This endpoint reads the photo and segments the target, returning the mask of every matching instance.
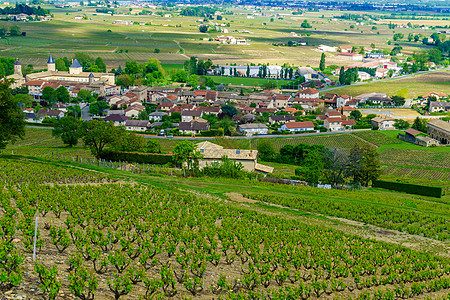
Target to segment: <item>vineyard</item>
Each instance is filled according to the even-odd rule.
[[[402,143],[400,140],[387,135],[379,131],[371,130],[367,131],[361,131],[352,133],[352,134],[361,138],[375,145],[379,146],[383,145],[398,144]]]
[[[78,169],[49,167],[42,163],[2,158],[0,172],[0,200],[1,206],[0,223],[1,285],[3,289],[13,289],[32,298],[61,299],[70,295],[80,299],[106,298],[177,299],[313,299],[334,298],[357,299],[382,299],[448,297],[450,290],[450,260],[382,242],[378,242],[290,219],[265,214],[229,205],[219,198],[201,196],[169,187],[164,188],[134,183],[114,183],[109,176]],[[331,191],[314,191],[310,189],[292,188],[293,193],[328,197],[332,196],[355,197],[351,192]],[[416,201],[417,208],[449,214],[449,208],[439,203],[423,203]],[[34,219],[39,216],[37,246],[37,263],[31,260],[34,232]],[[429,223],[428,231],[440,225],[437,218],[433,219],[430,212],[420,224]],[[378,203],[388,201],[396,205],[399,200],[394,196],[387,200],[370,195],[371,201]],[[382,215],[396,222],[398,214]],[[345,206],[349,203],[340,204],[333,199],[335,206]],[[414,214],[402,216],[414,220]],[[359,211],[369,211],[366,206]]]
[[[387,149],[380,153],[380,160],[381,164],[391,166],[409,166],[419,168],[426,168],[439,169],[443,170],[448,171],[450,170],[450,153],[441,152],[427,151],[400,149],[391,148]]]
[[[364,145],[370,147],[371,145],[360,139],[349,134],[334,134],[332,135],[327,135],[309,136],[286,138],[288,137],[278,138],[273,138],[269,139],[269,140],[277,151],[281,148],[286,145],[296,145],[301,144],[318,145],[322,145],[330,149],[337,148],[349,149],[356,145]],[[257,146],[258,142],[262,141],[267,139],[254,139],[254,148],[258,147]]]

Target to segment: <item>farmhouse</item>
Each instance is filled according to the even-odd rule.
[[[183,121],[179,123],[179,127],[178,128],[181,133],[186,134],[194,134],[192,135],[198,134],[202,131],[206,131],[210,129],[210,125],[206,120],[200,119],[196,119],[198,120],[194,120],[187,122]]]
[[[297,93],[297,97],[302,98],[312,99],[313,98],[319,98],[319,91],[313,88],[307,88],[303,90],[302,90]]]
[[[127,130],[136,131],[145,131],[150,128],[150,122],[146,120],[127,120],[125,124],[125,126]]]
[[[450,102],[431,101],[430,101],[429,110],[429,112],[446,112],[450,111]]]
[[[373,127],[377,127],[381,130],[390,129],[395,129],[394,125],[395,121],[395,119],[391,117],[387,116],[377,116],[371,120],[371,124]]]
[[[303,122],[288,122],[282,125],[280,129],[278,130],[283,131],[297,132],[304,131],[313,131],[314,129],[314,125],[312,121],[307,121]]]
[[[362,61],[363,57],[361,54],[355,53],[340,53],[336,55],[337,57],[350,60],[358,61]]]
[[[223,157],[226,156],[231,160],[242,164],[244,170],[250,172],[272,173],[274,168],[257,163],[258,150],[225,149],[221,146],[205,141],[197,144],[197,148],[199,152],[204,156],[199,162],[199,168],[201,169],[211,164],[220,162]]]
[[[292,115],[271,115],[269,118],[269,123],[271,124],[280,123],[293,122],[295,121],[295,117]]]
[[[113,122],[114,126],[125,125],[127,120],[129,120],[129,117],[122,115],[116,114],[113,114],[109,115],[102,120],[106,121]]]
[[[450,123],[442,120],[433,120],[427,123],[427,132],[430,136],[430,137],[435,139],[439,141],[443,144],[450,144]]]
[[[401,140],[412,143],[422,146],[426,147],[433,146],[438,146],[440,142],[436,140],[419,131],[412,128],[408,128],[410,129],[405,130],[405,134],[399,134],[398,137]]]

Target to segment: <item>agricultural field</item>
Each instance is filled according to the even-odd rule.
[[[61,139],[53,137],[51,128],[33,128],[28,127],[25,131],[25,136],[23,140],[19,140],[14,144],[10,144],[3,151],[4,153],[17,155],[30,156],[47,156],[51,157],[59,155],[60,156],[86,158],[92,158],[90,150],[82,146],[82,142],[80,140],[78,145],[73,147],[68,147],[62,143]]]
[[[340,94],[346,94],[352,96],[356,96],[360,94],[373,92],[384,93],[390,96],[400,95],[408,99],[416,98],[425,94],[430,91],[437,91],[450,94],[450,85],[447,83],[450,82],[450,71],[443,71],[441,72],[435,72],[418,75],[412,77],[396,79],[380,82],[375,81],[371,83],[348,86],[341,88],[333,89],[333,92]]]
[[[156,15],[137,15],[142,9],[122,7],[113,16],[95,12],[95,8],[90,7],[70,8],[56,8],[52,6],[46,6],[53,14],[52,21],[33,23],[20,23],[21,29],[27,33],[27,37],[10,37],[0,40],[0,56],[19,57],[24,65],[32,64],[37,68],[44,68],[49,52],[56,58],[64,56],[72,57],[76,52],[85,52],[95,57],[99,56],[103,58],[108,68],[116,68],[132,58],[142,63],[149,58],[157,58],[166,64],[173,64],[179,67],[180,63],[192,56],[196,56],[200,59],[211,59],[216,64],[236,64],[265,63],[281,65],[285,63],[296,66],[318,66],[321,53],[315,48],[321,44],[332,46],[362,46],[369,47],[372,43],[379,49],[389,49],[393,47],[385,43],[392,38],[393,30],[388,29],[387,23],[377,24],[368,22],[358,25],[353,21],[333,18],[344,14],[340,12],[304,12],[301,16],[289,14],[284,10],[263,10],[264,16],[250,16],[254,11],[243,7],[224,7],[233,14],[224,14],[224,20],[215,22],[227,24],[228,35],[249,39],[248,45],[226,45],[210,40],[216,38],[221,32],[200,33],[197,26],[197,17],[180,16],[176,11],[164,11],[172,15],[169,19]],[[418,43],[405,43],[401,44],[405,53],[411,53],[428,48]],[[350,61],[334,57],[334,53],[326,53],[327,65],[348,65]],[[273,46],[272,43],[293,41],[306,41],[308,46],[291,47]],[[433,31],[424,29],[395,29],[407,36],[409,32],[422,33],[428,37]],[[116,20],[138,22],[131,26],[112,24]],[[312,27],[307,30],[299,26],[306,18]],[[75,20],[74,17],[86,15],[87,20]],[[13,23],[1,22],[7,26]],[[159,49],[161,53],[155,53],[155,49]],[[146,25],[136,25],[142,22]],[[290,34],[296,33],[297,37]]]
[[[450,291],[450,277],[448,250],[448,218],[450,210],[447,197],[438,200],[375,190],[350,191],[324,190],[231,180],[190,179],[132,174],[127,172],[96,167],[90,169],[80,164],[1,157],[0,164],[12,167],[0,169],[0,197],[2,228],[0,242],[6,263],[15,262],[7,276],[2,278],[3,284],[13,284],[12,293],[31,298],[55,295],[80,298],[92,295],[101,299],[157,298],[172,299],[250,298],[267,299],[313,299],[334,298],[357,299],[376,297],[380,299],[446,297]],[[39,216],[36,263],[31,260],[35,216]],[[348,219],[381,226],[372,230]],[[24,182],[25,174],[35,174],[33,182]],[[62,182],[57,175],[62,169],[67,179]],[[247,198],[229,195],[228,191],[244,194]],[[269,201],[281,205],[271,208]],[[332,221],[339,216],[341,221]],[[396,230],[404,232],[398,236]]]

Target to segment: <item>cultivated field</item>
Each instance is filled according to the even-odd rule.
[[[37,68],[43,68],[49,53],[53,54],[55,58],[66,56],[70,57],[77,52],[85,52],[95,57],[99,56],[103,58],[109,68],[116,68],[130,58],[142,62],[150,58],[157,58],[166,63],[178,64],[191,56],[197,56],[201,59],[211,59],[217,64],[230,64],[267,63],[280,65],[287,63],[296,66],[318,66],[321,53],[315,48],[322,43],[331,46],[345,45],[370,47],[372,43],[379,49],[392,49],[385,41],[392,38],[393,32],[387,26],[368,22],[355,26],[356,22],[352,21],[334,19],[335,16],[340,16],[343,12],[305,12],[300,16],[295,16],[284,10],[263,10],[264,16],[251,16],[254,10],[231,7],[226,7],[233,15],[225,14],[222,21],[211,21],[225,24],[229,23],[231,27],[225,27],[230,33],[224,34],[249,39],[249,45],[224,45],[214,41],[208,41],[223,33],[219,32],[200,33],[197,26],[197,17],[179,16],[177,12],[165,11],[173,16],[166,18],[156,15],[136,15],[142,10],[133,8],[131,12],[124,6],[114,16],[94,12],[95,8],[88,7],[76,8],[58,8],[48,6],[54,16],[53,21],[34,23],[19,23],[22,30],[27,32],[27,37],[11,37],[0,40],[0,55],[20,58],[23,64],[32,64]],[[333,53],[326,53],[327,65],[348,65],[351,61],[336,58]],[[272,46],[273,43],[286,42],[300,40],[308,42],[308,46],[290,47]],[[405,52],[409,53],[427,48],[417,43],[402,43]],[[415,29],[397,29],[396,32],[402,32],[407,36],[409,32],[418,32],[428,35],[432,34],[429,30]],[[117,25],[112,23],[116,20],[122,20],[145,23],[145,25]],[[299,26],[306,18],[313,28],[304,29]],[[87,15],[87,20],[75,20],[73,17]],[[1,22],[9,26],[14,23]],[[156,48],[162,52],[153,53]],[[290,35],[293,31],[298,37]],[[371,29],[376,24],[377,30]]]
[[[450,71],[445,72],[434,72],[426,74],[422,74],[407,78],[396,79],[388,81],[378,82],[375,81],[367,84],[348,86],[333,90],[333,92],[340,94],[346,94],[352,96],[356,96],[360,94],[374,92],[385,93],[391,96],[397,95],[398,94],[409,99],[416,98],[425,94],[431,91],[442,92],[450,95]]]

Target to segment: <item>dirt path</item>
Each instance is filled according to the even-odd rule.
[[[387,230],[384,228],[376,226],[342,218],[332,217],[315,213],[309,213],[306,215],[299,215],[293,212],[304,212],[300,210],[264,202],[262,202],[247,198],[240,194],[236,193],[226,193],[230,200],[235,202],[235,206],[243,207],[249,209],[262,213],[270,215],[274,215],[289,219],[295,219],[310,225],[322,226],[341,231],[348,234],[353,234],[363,238],[376,240],[402,246],[410,249],[437,255],[443,257],[450,258],[450,243],[436,240],[417,235],[412,235],[407,233],[394,230]],[[259,202],[261,205],[254,205]]]

